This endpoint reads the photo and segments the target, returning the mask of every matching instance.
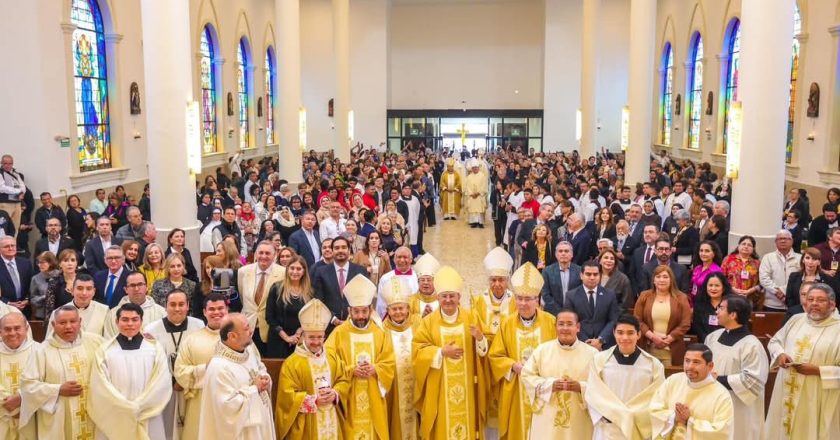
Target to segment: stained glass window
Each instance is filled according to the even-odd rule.
[[[662,85],[660,109],[661,119],[661,130],[660,139],[663,145],[670,145],[672,125],[672,116],[673,68],[673,50],[669,41],[665,46],[663,53],[662,64],[663,68],[662,79]]]
[[[724,97],[723,120],[724,125],[723,134],[723,153],[726,153],[728,146],[728,134],[729,112],[733,102],[740,101],[739,94],[740,46],[740,22],[736,17],[731,24],[727,41],[728,47],[725,49],[728,56],[726,79],[726,86],[724,92]]]
[[[797,81],[800,51],[800,44],[798,37],[801,32],[801,18],[799,8],[795,4],[794,17],[794,36],[792,44],[792,60],[790,78],[790,95],[787,130],[786,157],[786,163],[790,163],[792,159],[794,135],[795,105],[797,90]]]
[[[266,51],[265,64],[265,120],[266,144],[269,145],[275,143],[274,136],[275,129],[274,112],[274,93],[275,65],[273,50],[270,48]]]
[[[247,43],[244,37],[239,42],[237,53],[237,75],[238,95],[239,123],[240,135],[239,142],[241,150],[250,146],[249,139],[249,115],[248,111],[249,105],[248,63]]]
[[[80,169],[81,172],[111,168],[111,154],[106,53],[106,47],[103,20],[100,9],[96,0],[73,0],[71,8],[71,21],[77,27],[72,36],[77,138],[77,145]]]
[[[201,35],[200,48],[201,59],[200,61],[202,120],[203,142],[203,154],[213,153],[217,151],[217,124],[216,101],[216,72],[214,64],[214,54],[215,50],[209,25],[206,25]]]
[[[700,130],[702,110],[703,70],[703,44],[701,34],[695,33],[691,46],[691,57],[689,73],[689,126],[689,143],[688,147],[692,149],[699,149],[700,145]]]

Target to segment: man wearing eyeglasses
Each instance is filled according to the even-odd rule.
[[[125,258],[122,249],[117,245],[113,245],[106,249],[104,259],[107,269],[99,271],[94,273],[94,280],[96,291],[95,300],[104,304],[111,308],[116,307],[125,294],[125,288],[127,271],[124,267]]]
[[[141,307],[143,311],[143,321],[141,333],[145,331],[145,328],[148,324],[159,320],[166,316],[166,310],[155,302],[151,297],[147,296],[147,287],[145,276],[139,272],[131,272],[126,275],[125,296],[121,299],[117,305],[110,310],[105,324],[104,333],[106,340],[117,335],[119,332],[117,325],[117,312],[122,305],[130,302]]]
[[[660,265],[665,265],[671,268],[675,275],[678,288],[684,292],[689,292],[689,286],[690,278],[686,276],[686,271],[685,266],[677,263],[671,259],[672,251],[670,241],[664,237],[660,237],[655,241],[654,248],[655,258],[642,266],[642,275],[638,282],[640,292],[653,288],[651,282],[655,268]]]

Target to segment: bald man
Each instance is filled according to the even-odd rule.
[[[21,397],[19,393],[21,374],[29,359],[33,347],[39,346],[27,335],[29,324],[21,313],[11,313],[0,318],[0,337],[2,341],[0,345],[0,400],[2,400],[2,407],[0,407],[0,438],[14,440],[19,438],[19,421],[18,417],[21,403]],[[30,425],[29,434],[34,434],[34,425]]]

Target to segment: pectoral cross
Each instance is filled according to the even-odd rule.
[[[10,363],[10,369],[5,373],[5,377],[9,378],[10,386],[12,394],[16,393],[19,387],[19,382],[21,370],[18,363]]]
[[[461,145],[464,146],[465,142],[466,136],[469,132],[470,131],[466,130],[465,123],[461,123],[461,128],[460,130],[456,130],[456,134],[457,133],[461,135]]]
[[[75,374],[78,376],[82,374],[82,369],[85,365],[85,361],[79,358],[77,354],[73,354],[72,358],[73,360],[69,365],[70,368],[74,370]]]

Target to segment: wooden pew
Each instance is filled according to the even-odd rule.
[[[782,322],[784,319],[785,313],[781,312],[753,312],[750,320],[752,333],[758,337],[763,337],[768,335],[772,337],[782,326]]]
[[[283,359],[263,358],[262,361],[266,366],[268,373],[271,378],[272,382],[271,398],[272,406],[272,412],[276,404],[279,380],[280,369],[281,369],[283,363]]]
[[[33,340],[40,343],[44,341],[46,333],[46,321],[35,320],[29,321],[30,327],[32,332]]]
[[[684,359],[685,351],[684,349],[678,349],[676,350],[672,350],[671,354],[672,360],[672,366],[678,366],[681,371]],[[688,334],[683,337],[686,347],[690,344],[698,342],[697,336]]]

